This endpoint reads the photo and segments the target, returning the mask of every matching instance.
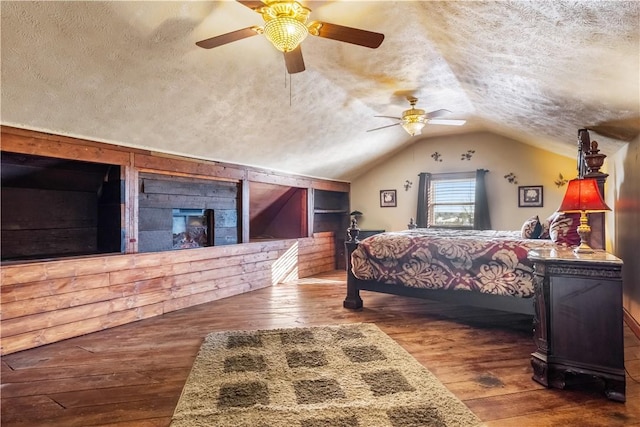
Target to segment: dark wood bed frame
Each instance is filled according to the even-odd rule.
[[[364,306],[360,294],[361,290],[428,299],[464,305],[468,305],[531,315],[534,314],[533,298],[523,298],[485,294],[474,292],[424,289],[403,286],[398,284],[386,284],[381,282],[361,280],[355,277],[351,269],[351,254],[359,246],[357,221],[353,219],[347,234],[348,238],[345,244],[345,250],[347,274],[347,294],[342,306],[349,309],[360,309]],[[588,130],[581,128],[578,132],[578,153],[577,160],[578,178],[595,178],[598,182],[600,191],[604,196],[604,185],[609,174],[602,173],[600,169],[606,156],[599,153],[597,141],[590,142]],[[604,213],[589,214],[589,221],[592,231],[590,241],[591,247],[598,249],[605,249],[605,230]]]

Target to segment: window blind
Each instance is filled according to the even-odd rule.
[[[429,215],[429,226],[448,227],[473,227],[474,223],[475,192],[476,184],[475,176],[450,178],[433,176],[431,182],[428,201]]]

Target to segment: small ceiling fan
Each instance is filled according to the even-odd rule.
[[[424,110],[415,108],[418,99],[412,96],[408,96],[407,99],[409,101],[411,108],[402,112],[402,117],[384,116],[374,116],[394,119],[400,122],[368,130],[366,131],[369,132],[378,130],[394,126],[400,125],[408,132],[411,137],[421,133],[423,127],[427,124],[434,124],[460,126],[466,123],[466,120],[444,119],[436,119],[450,113],[450,110],[442,109],[426,113]]]
[[[311,10],[292,0],[286,1],[273,0],[255,1],[247,1],[235,0],[263,16],[264,26],[253,26],[217,36],[197,42],[197,46],[207,49],[213,48],[263,33],[269,41],[279,50],[284,52],[285,63],[289,74],[298,73],[304,71],[305,67],[300,44],[308,34],[371,48],[378,48],[384,39],[384,34],[318,21],[307,23]]]

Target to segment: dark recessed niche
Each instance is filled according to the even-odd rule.
[[[250,218],[250,241],[260,240],[285,239],[308,237],[308,220],[307,216],[308,196],[308,190],[304,188],[293,187],[266,183],[250,182],[249,186],[250,202],[249,212]]]
[[[122,247],[120,166],[15,153],[1,152],[1,257],[3,261],[38,259],[122,252]]]

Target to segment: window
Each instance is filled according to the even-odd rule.
[[[427,206],[428,216],[428,227],[435,227],[474,228],[474,219],[476,184],[476,176],[474,172],[467,173],[437,174],[431,175],[428,193]]]
[[[491,229],[491,224],[485,179],[485,175],[490,171],[483,169],[478,169],[474,172],[450,173],[433,174],[425,172],[419,173],[418,200],[416,219],[416,224],[418,228],[433,227],[466,228],[470,229],[485,230]]]

